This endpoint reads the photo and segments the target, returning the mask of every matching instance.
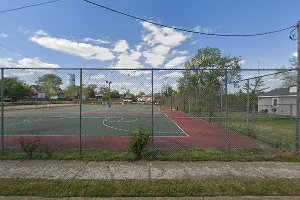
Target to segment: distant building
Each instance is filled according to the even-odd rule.
[[[68,86],[75,86],[75,74],[68,74]]]
[[[132,95],[128,94],[124,96],[126,97],[123,98],[123,102],[133,102],[133,98]]]
[[[31,98],[40,99],[45,99],[46,95],[44,91],[43,87],[42,87],[38,85],[31,85],[29,89],[30,90],[30,94]]]
[[[267,91],[264,95],[258,96],[258,112],[270,113],[273,114],[285,116],[291,116],[296,117],[297,113],[297,87],[291,87],[287,88],[277,88],[268,92]]]
[[[31,85],[29,89],[30,91],[30,97],[36,99],[46,99],[47,97],[43,87],[38,85]],[[50,97],[50,99],[54,99],[52,100],[59,99],[64,99],[64,93],[62,89],[60,88],[58,88],[57,91],[50,92],[53,94]]]
[[[140,97],[136,100],[139,102],[149,102],[147,103],[152,102],[152,96],[150,95],[144,95]],[[153,98],[155,102],[155,95]]]
[[[54,94],[50,96],[50,99],[55,100],[64,99],[64,93],[62,89],[60,88],[57,89],[57,90],[53,92]]]

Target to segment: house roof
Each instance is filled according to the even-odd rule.
[[[278,88],[274,89],[268,92],[264,93],[265,94],[260,96],[277,96],[292,95],[296,95],[297,93],[295,91],[290,89],[291,88]]]
[[[132,97],[132,95],[128,94],[123,98],[127,99],[131,99]]]
[[[30,87],[36,88],[35,89],[36,91],[40,93],[44,93],[44,88],[42,86],[36,85],[31,85]]]

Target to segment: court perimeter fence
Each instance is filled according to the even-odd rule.
[[[28,154],[34,150],[38,150],[47,153],[51,152],[74,151],[81,155],[85,152],[97,149],[109,152],[127,152],[132,134],[140,130],[146,131],[151,135],[145,154],[152,158],[163,157],[169,158],[176,157],[188,157],[199,154],[205,157],[217,157],[221,156],[229,158],[242,156],[251,157],[270,157],[278,155],[287,155],[299,153],[299,108],[298,69],[169,69],[161,68],[145,69],[87,68],[17,68],[1,68],[1,148],[2,156],[20,150]]]

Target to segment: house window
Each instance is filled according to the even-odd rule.
[[[278,98],[272,98],[272,105],[273,107],[277,107],[278,105]]]

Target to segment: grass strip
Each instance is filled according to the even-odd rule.
[[[276,155],[270,155],[261,149],[252,148],[246,149],[233,149],[231,153],[232,157],[228,159],[228,149],[213,149],[193,150],[159,150],[155,151],[155,157],[153,160],[151,151],[144,151],[142,159],[145,160],[176,161],[249,161],[275,161],[296,162],[300,162],[300,156],[295,154],[288,153],[284,153]],[[83,150],[81,157],[78,150],[50,150],[52,151],[34,150],[32,158],[28,158],[25,152],[21,150],[17,149],[6,149],[4,152],[4,156],[0,157],[0,159],[7,160],[25,160],[29,159],[36,160],[72,160],[95,161],[134,161],[135,157],[133,153],[124,151],[115,151],[93,150]]]
[[[56,180],[34,179],[23,179],[18,178],[14,179],[0,179],[0,196],[30,196],[53,197],[139,197],[167,197],[171,196],[175,197],[194,196],[253,196],[300,196],[300,179],[257,178],[259,179],[251,178],[210,178],[198,180],[73,180]]]

